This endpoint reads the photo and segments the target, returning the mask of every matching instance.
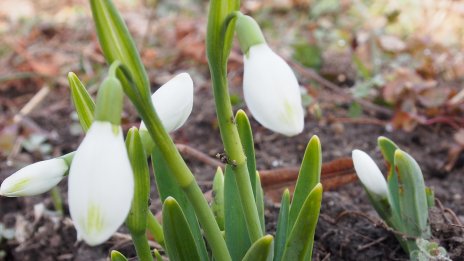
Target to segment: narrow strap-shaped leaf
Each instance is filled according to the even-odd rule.
[[[250,180],[252,187],[254,195],[256,196],[257,185],[256,177],[255,172],[256,174],[256,165],[254,145],[251,126],[248,118],[246,114],[243,110],[239,110],[236,114],[235,120],[237,125],[237,128],[240,138],[244,151],[245,155],[247,158],[247,165],[250,177]]]
[[[164,248],[165,246],[164,241],[164,236],[162,226],[158,221],[151,211],[149,209],[147,216],[147,231],[153,236],[154,240]]]
[[[399,219],[399,214],[400,210],[399,205],[399,193],[398,176],[395,170],[394,155],[395,151],[399,148],[394,142],[389,139],[385,137],[378,137],[378,145],[385,160],[387,164],[388,170],[388,174],[387,178],[389,194],[389,200],[393,210],[393,215],[396,215]]]
[[[280,210],[279,213],[277,227],[275,240],[274,247],[274,261],[278,261],[282,260],[282,257],[287,237],[288,222],[288,218],[290,202],[290,194],[288,189],[285,189],[282,197]]]
[[[71,92],[71,96],[75,109],[77,113],[80,124],[85,132],[89,129],[94,119],[95,103],[91,96],[83,84],[79,79],[75,73],[71,72],[68,75],[68,80],[70,87]]]
[[[155,254],[156,261],[163,261],[163,259],[161,255],[157,249],[154,250],[154,256]]]
[[[314,135],[310,140],[307,146],[303,159],[296,184],[290,209],[289,214],[289,229],[286,233],[290,233],[297,218],[301,210],[303,204],[307,198],[309,194],[313,189],[320,181],[321,166],[322,164],[321,146],[320,141],[318,137]]]
[[[273,258],[273,237],[270,235],[265,235],[254,243],[250,248],[242,260],[245,261],[271,261]]]
[[[415,160],[407,153],[397,149],[395,152],[395,167],[397,171],[399,179],[399,187],[401,188],[399,196],[400,209],[400,213],[402,221],[405,225],[406,233],[411,236],[426,238],[429,237],[430,230],[428,222],[428,207],[425,186],[423,176],[419,166]]]
[[[321,205],[322,193],[322,186],[319,182],[309,194],[301,208],[295,223],[287,239],[283,255],[282,260],[311,260],[314,237],[316,227],[319,215]]]
[[[181,208],[175,199],[171,197],[167,197],[164,202],[162,211],[163,221],[163,230],[165,235],[167,252],[171,261],[179,261],[202,260],[197,250],[196,240],[194,238],[184,214]]]
[[[126,261],[128,260],[123,254],[116,250],[112,250],[111,253],[111,261]]]
[[[435,196],[434,192],[430,187],[426,187],[425,192],[426,192],[427,200],[428,205],[429,209],[435,206]]]
[[[212,194],[212,199],[211,208],[218,224],[219,228],[224,231],[224,179],[224,175],[221,168],[219,167],[218,167],[213,181]]]
[[[255,195],[256,200],[256,204],[258,211],[259,218],[262,232],[265,232],[265,226],[264,207],[264,192],[262,188],[259,173],[256,171],[255,170],[256,176],[256,183],[257,181],[256,188],[256,197]]]
[[[199,247],[198,251],[203,260],[206,260],[208,255],[198,221],[193,207],[182,189],[178,184],[175,179],[162,155],[158,147],[156,145],[151,155],[154,174],[159,195],[163,202],[168,197],[174,197],[183,210],[192,232],[195,239],[198,243],[197,246]],[[167,240],[165,234],[165,241]]]
[[[243,211],[239,196],[237,185],[233,172],[230,165],[226,165],[225,171],[224,190],[224,199],[225,221],[225,237],[227,246],[230,254],[233,260],[241,260],[245,255],[251,244],[246,225]]]
[[[94,19],[97,34],[102,50],[107,61],[110,64],[117,60],[118,60],[127,67],[138,89],[140,94],[146,96],[147,99],[150,96],[149,83],[148,77],[133,39],[130,34],[124,21],[111,0],[90,0],[93,18]],[[128,83],[122,79],[125,77],[119,77],[123,85],[127,85]]]

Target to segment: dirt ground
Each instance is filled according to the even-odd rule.
[[[307,118],[304,132],[293,139],[274,134],[260,126],[252,120],[255,138],[258,169],[269,169],[290,166],[298,166],[303,154],[306,143],[312,135],[318,135],[321,139],[324,162],[349,155],[354,148],[365,150],[376,158],[380,164],[380,154],[376,147],[376,138],[381,135],[391,138],[402,148],[414,156],[421,166],[428,186],[432,187],[443,207],[451,209],[463,223],[464,219],[463,188],[464,180],[463,172],[464,160],[461,156],[455,168],[450,172],[443,171],[443,166],[447,158],[447,147],[452,141],[450,131],[443,127],[420,127],[410,134],[400,131],[387,132],[383,126],[361,123],[330,123]],[[408,258],[399,247],[392,233],[387,231],[380,223],[377,215],[368,202],[365,194],[358,182],[353,183],[324,193],[323,204],[316,235],[316,241],[314,254],[315,260],[404,260]],[[111,249],[117,249],[130,256],[135,253],[123,229],[119,234],[101,246],[92,248],[76,241],[76,234],[68,219],[59,219],[51,211],[40,211],[38,204],[44,203],[46,207],[52,208],[49,194],[41,197],[15,198],[0,198],[0,219],[5,226],[16,229],[15,240],[3,240],[0,247],[7,255],[2,260],[104,260]],[[194,110],[186,125],[173,135],[176,143],[187,144],[213,157],[223,150],[215,121],[214,106],[209,88],[205,85],[196,88]],[[74,111],[69,102],[69,94],[67,88],[57,88],[49,95],[41,106],[30,115],[30,119],[46,132],[54,134],[48,140],[58,155],[75,149],[83,135],[72,135],[69,128],[59,128],[72,124],[68,116]],[[443,214],[443,210],[437,208],[432,220],[434,238],[447,248],[453,256],[453,260],[463,260],[464,228],[450,225],[452,217]],[[215,167],[204,164],[194,159],[186,159],[201,185],[206,189],[210,187]],[[267,217],[269,233],[274,233],[278,204],[268,201]],[[0,182],[17,168],[7,165],[6,157],[1,158]],[[137,122],[133,109],[128,106],[125,129]],[[26,157],[25,161],[40,160],[29,153],[20,152],[20,157]],[[159,212],[159,203],[154,200],[152,207],[154,212]],[[65,200],[66,181],[60,183]],[[232,90],[239,92],[238,88]]]

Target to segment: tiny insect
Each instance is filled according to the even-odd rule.
[[[216,155],[216,159],[217,157],[222,163],[231,165],[235,167],[236,166],[237,166],[236,160],[231,160],[233,161],[229,160],[229,159],[225,152],[221,153],[217,153]]]

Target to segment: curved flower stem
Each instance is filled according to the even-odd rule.
[[[185,163],[171,138],[164,128],[162,123],[154,108],[151,98],[140,94],[133,81],[130,73],[124,65],[119,67],[122,73],[117,75],[125,78],[123,79],[129,82],[130,88],[124,88],[125,92],[131,100],[145,124],[152,139],[161,151],[164,158],[172,172],[176,181],[188,196],[188,198],[193,206],[199,222],[204,231],[208,243],[211,248],[214,259],[220,261],[224,260],[227,261],[231,259],[227,246],[218,225],[208,204],[191,171]]]
[[[219,1],[212,1],[210,5],[210,12],[208,20],[207,45],[207,51],[215,100],[216,108],[220,131],[229,163],[233,166],[233,170],[239,192],[240,199],[244,212],[247,228],[251,241],[254,242],[263,236],[263,232],[261,230],[259,216],[249,176],[246,159],[235,122],[228,89],[227,76],[227,67],[228,49],[232,38],[227,36],[233,29],[235,18],[239,13],[232,9],[229,13],[222,13],[217,11],[221,9]]]

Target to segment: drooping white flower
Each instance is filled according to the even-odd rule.
[[[133,173],[127,153],[120,125],[114,125],[109,122],[94,121],[76,152],[70,169],[68,195],[71,217],[77,230],[79,239],[83,239],[90,245],[96,245],[105,241],[123,224],[130,210],[134,188]]]
[[[156,111],[166,131],[171,132],[176,130],[184,124],[191,113],[193,106],[193,82],[188,72],[179,74],[163,85],[152,95],[152,101]],[[142,122],[140,126],[140,130],[146,130],[146,125]]]
[[[4,180],[0,187],[0,195],[10,197],[32,196],[44,193],[48,191],[58,184],[63,178],[69,167],[64,159],[58,158],[42,161],[27,166],[19,170]]]
[[[292,70],[284,60],[270,49],[266,43],[251,46],[247,55],[244,55],[244,73],[243,86],[245,101],[255,119],[265,127],[279,133],[289,136],[293,136],[302,132],[304,125],[304,113],[301,100],[300,88],[295,75]]]
[[[386,181],[380,170],[377,165],[371,157],[366,153],[360,150],[353,150],[352,157],[354,165],[357,175],[361,182],[368,191],[382,197],[388,197],[388,190],[387,186]]]

